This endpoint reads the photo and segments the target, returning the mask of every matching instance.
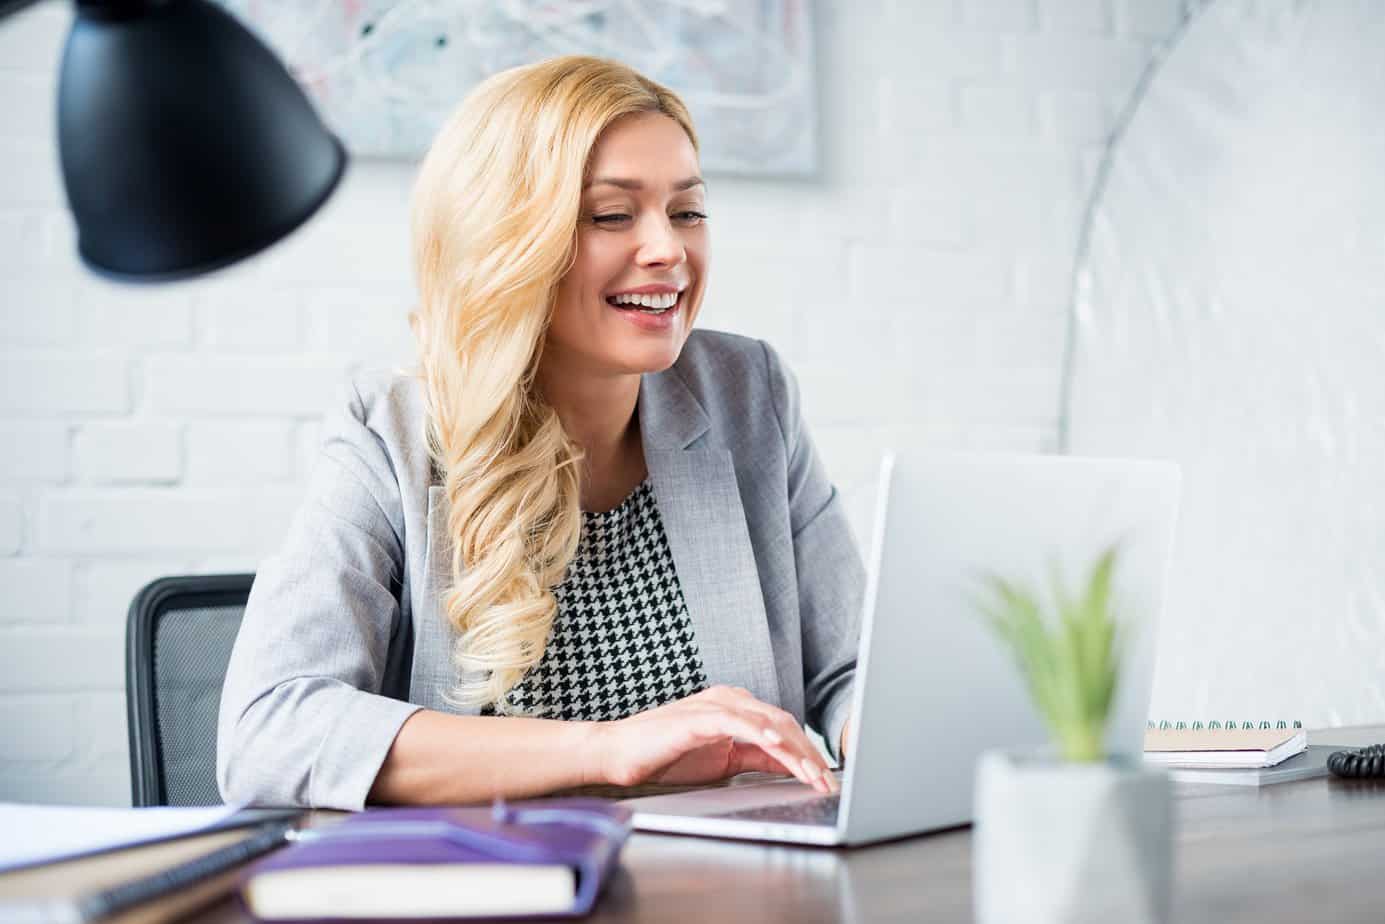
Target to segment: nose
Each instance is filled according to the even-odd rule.
[[[639,265],[649,267],[670,267],[685,261],[686,253],[683,243],[668,217],[661,214],[651,214],[642,222],[636,259]]]

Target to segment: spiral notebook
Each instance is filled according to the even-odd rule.
[[[1225,722],[1167,722],[1149,723],[1145,739],[1145,763],[1165,767],[1174,781],[1258,786],[1325,775],[1327,755],[1335,749],[1328,747],[1309,747],[1300,722]]]

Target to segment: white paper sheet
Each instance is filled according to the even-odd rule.
[[[238,811],[238,806],[129,808],[80,807],[0,803],[0,871],[94,852],[109,848],[153,841],[189,833],[221,821]]]

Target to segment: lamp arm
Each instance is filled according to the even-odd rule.
[[[12,14],[16,13],[37,2],[37,0],[0,0],[0,20],[3,20]]]

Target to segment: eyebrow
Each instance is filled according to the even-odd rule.
[[[609,185],[628,190],[641,190],[645,187],[641,180],[611,177],[601,177],[592,180],[586,184],[586,188],[601,185]],[[673,185],[674,191],[683,191],[700,185],[705,188],[706,184],[701,177],[695,176],[678,181]]]

